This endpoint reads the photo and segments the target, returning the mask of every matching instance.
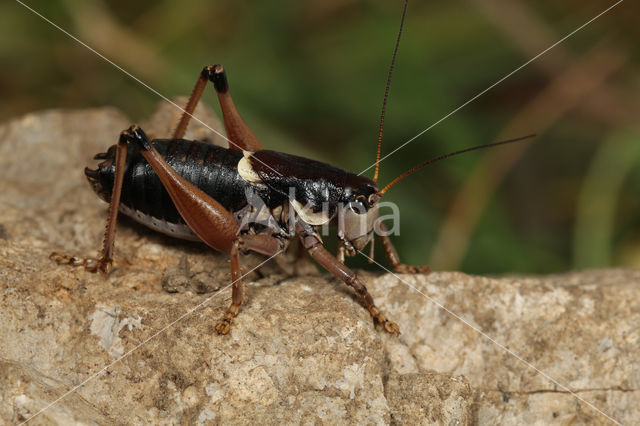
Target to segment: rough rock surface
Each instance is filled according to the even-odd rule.
[[[96,152],[103,152],[131,122],[116,110],[110,108],[82,111],[54,111],[32,114],[0,126],[0,420],[18,424],[59,400],[32,420],[34,424],[262,423],[457,424],[602,424],[610,421],[585,401],[620,422],[630,424],[640,419],[640,272],[628,270],[588,271],[557,276],[488,278],[443,272],[420,276],[361,273],[375,299],[401,327],[403,334],[396,339],[375,328],[366,311],[358,305],[345,285],[327,276],[291,276],[285,256],[248,275],[249,297],[229,336],[216,336],[213,327],[230,301],[228,258],[199,244],[181,242],[153,233],[123,218],[118,225],[114,269],[107,277],[56,265],[47,258],[52,250],[75,254],[95,254],[101,242],[107,207],[91,191],[81,172]],[[162,138],[177,120],[174,112],[164,107],[144,128]],[[262,262],[262,257],[244,257],[246,271]],[[543,376],[506,351],[505,347],[549,376]],[[198,112],[209,124],[215,119],[205,110]],[[210,137],[201,125],[193,137]]]

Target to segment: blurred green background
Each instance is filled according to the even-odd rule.
[[[416,163],[444,153],[487,142],[535,133],[539,136],[530,142],[469,154],[440,162],[403,181],[384,197],[401,207],[401,236],[394,238],[404,262],[475,273],[548,273],[577,268],[611,266],[640,266],[640,69],[639,4],[626,1],[433,128],[382,163],[380,182],[384,184]],[[224,63],[237,107],[266,147],[322,160],[358,173],[374,161],[379,116],[387,71],[400,19],[401,1],[312,0],[267,2],[247,1],[109,1],[33,0],[26,3],[168,97],[189,94],[200,70],[205,64]],[[418,134],[611,5],[614,1],[531,1],[467,0],[444,2],[411,1],[391,89],[383,145],[383,155]],[[109,105],[122,109],[134,121],[141,121],[154,110],[158,97],[13,0],[0,3],[0,120],[5,121],[27,112],[51,108],[84,108]],[[204,101],[218,108],[211,88]],[[114,142],[121,129],[114,129]]]

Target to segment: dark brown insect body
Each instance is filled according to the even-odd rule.
[[[237,164],[243,157],[241,152],[209,144],[204,142],[176,139],[154,140],[153,145],[168,164],[181,176],[216,200],[228,211],[239,212],[247,205],[246,191],[255,186],[243,179],[238,172]],[[123,180],[120,211],[141,223],[163,233],[179,238],[194,240],[199,239],[185,223],[159,178],[137,148],[133,148],[128,152]],[[96,158],[105,160],[94,170],[86,168],[84,173],[92,184],[94,191],[104,200],[110,203],[115,173],[115,145],[106,153],[97,155]],[[275,192],[272,198],[270,192],[258,189],[262,200],[266,200],[269,206],[281,205],[284,199]]]
[[[233,214],[243,232],[259,233],[268,227],[273,235],[286,240],[296,235],[291,225],[295,219],[288,214],[288,204],[292,202],[296,211],[312,225],[323,224],[336,218],[338,211],[345,206],[353,207],[356,196],[370,196],[378,191],[377,185],[371,180],[321,162],[277,152],[265,150],[250,154],[201,142],[178,139],[152,140],[153,146],[171,168],[190,183],[204,192]],[[124,169],[119,211],[153,229],[175,237],[195,240],[199,239],[185,223],[160,179],[141,153],[139,148],[134,146],[128,153]],[[114,144],[106,153],[97,154],[95,158],[104,160],[95,170],[86,168],[85,173],[95,192],[106,202],[110,202],[115,174],[115,155],[117,148]],[[305,205],[306,211],[297,207]]]
[[[121,133],[118,144],[94,158],[102,160],[97,169],[85,169],[85,173],[97,194],[111,205],[102,253],[100,259],[83,259],[53,253],[52,258],[59,262],[84,267],[88,270],[106,272],[111,265],[117,213],[121,211],[149,227],[176,237],[201,240],[213,248],[230,254],[233,285],[232,304],[216,329],[220,334],[228,333],[232,318],[237,315],[244,296],[242,281],[240,277],[239,253],[251,251],[271,256],[285,250],[290,239],[298,236],[303,246],[318,263],[353,287],[362,303],[376,320],[390,333],[399,334],[399,328],[378,309],[364,286],[353,272],[342,263],[345,254],[352,255],[366,246],[373,239],[373,222],[377,217],[378,185],[372,180],[320,162],[287,154],[265,150],[241,119],[230,97],[225,73],[220,65],[204,67],[184,114],[172,138],[150,141],[141,128],[133,126]],[[194,109],[208,81],[213,82],[220,101],[231,147],[227,149],[200,142],[181,139]],[[338,234],[341,240],[339,259],[326,252],[315,226],[338,221],[343,224]],[[382,239],[392,264],[399,270],[410,269],[400,263],[388,237]]]
[[[94,158],[102,161],[96,169],[85,169],[85,173],[96,193],[110,205],[101,258],[96,259],[75,257],[52,253],[51,257],[59,263],[83,267],[91,272],[107,272],[112,263],[117,215],[119,211],[154,229],[176,237],[199,240],[213,248],[231,255],[232,302],[216,329],[219,334],[228,334],[232,320],[238,313],[245,296],[240,267],[240,252],[253,252],[273,257],[285,250],[290,240],[298,236],[302,246],[320,265],[352,287],[361,302],[375,319],[388,333],[399,334],[399,327],[381,312],[356,274],[344,265],[344,256],[357,254],[369,244],[373,247],[374,229],[378,230],[390,264],[399,272],[415,272],[428,271],[428,267],[411,267],[401,263],[383,224],[378,220],[378,202],[388,189],[405,176],[432,162],[458,153],[493,145],[489,144],[442,156],[413,168],[380,190],[376,182],[377,178],[384,111],[391,73],[388,77],[379,137],[376,170],[373,180],[321,162],[273,151],[265,150],[239,115],[231,98],[225,72],[220,65],[205,67],[200,75],[181,119],[171,139],[149,140],[142,129],[134,125],[121,133],[118,143]],[[228,149],[201,142],[182,139],[192,114],[208,82],[212,82],[220,103],[230,145]],[[318,232],[318,225],[338,224],[339,245],[337,258],[327,251]]]

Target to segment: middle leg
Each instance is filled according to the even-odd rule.
[[[311,256],[314,259],[335,276],[339,278],[354,289],[361,302],[377,322],[382,325],[386,332],[398,336],[400,332],[398,325],[394,322],[388,320],[384,314],[375,304],[371,296],[365,286],[359,279],[355,273],[343,264],[326,250],[319,239],[312,233],[303,231],[300,234],[300,240]]]
[[[269,256],[274,256],[280,252],[285,248],[282,241],[267,235],[261,234],[240,236],[233,243],[230,253],[231,274],[232,282],[232,301],[222,320],[216,324],[215,329],[218,334],[225,335],[229,333],[232,320],[237,316],[243,303],[245,296],[245,291],[240,264],[240,248],[244,251],[251,251]]]

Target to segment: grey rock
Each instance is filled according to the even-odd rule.
[[[126,219],[120,220],[117,233],[114,271],[104,276],[54,264],[47,258],[51,251],[94,256],[100,247],[107,207],[93,194],[81,172],[95,154],[105,150],[131,122],[113,108],[78,111],[51,111],[28,115],[0,126],[0,363],[0,420],[18,424],[63,397],[32,420],[37,424],[259,423],[466,424],[523,424],[607,423],[608,419],[583,401],[590,403],[618,421],[630,424],[640,418],[640,271],[622,270],[587,271],[555,276],[487,278],[446,272],[423,275],[361,274],[376,301],[400,326],[403,334],[397,339],[378,329],[344,284],[325,275],[291,275],[290,259],[284,256],[246,276],[250,294],[229,336],[218,336],[213,328],[230,301],[228,257],[199,244],[174,240],[146,229]],[[164,107],[144,126],[148,133],[165,138],[180,115]],[[571,394],[505,351],[505,347],[576,393]],[[187,137],[223,142],[203,126]],[[260,256],[246,256],[241,260],[247,272],[264,260]],[[439,303],[464,321],[441,309]]]
[[[0,419],[15,424],[26,421],[31,415],[44,407],[51,405],[41,416],[34,420],[34,424],[70,424],[93,425],[112,423],[109,419],[101,413],[90,403],[77,394],[71,394],[65,398],[60,399],[63,395],[64,384],[50,377],[44,375],[22,363],[5,360],[0,358],[0,382],[4,386],[0,387]],[[59,399],[58,403],[52,404]]]
[[[389,295],[385,301],[391,317],[399,321],[403,332],[400,340],[408,347],[399,351],[397,342],[386,341],[387,351],[396,353],[391,368],[402,373],[423,371],[431,369],[454,376],[463,375],[474,391],[474,421],[480,424],[565,423],[610,423],[603,413],[623,423],[632,424],[640,417],[640,394],[638,390],[640,367],[640,271],[611,269],[538,277],[508,277],[495,279],[438,271],[427,276],[387,275],[374,279],[375,285],[388,289]]]
[[[463,376],[453,377],[448,374],[437,373],[433,371],[428,371],[424,373],[406,374],[391,374],[387,381],[385,392],[390,408],[392,424],[428,425],[433,424],[471,424],[473,416],[472,402],[473,398],[470,386]]]

